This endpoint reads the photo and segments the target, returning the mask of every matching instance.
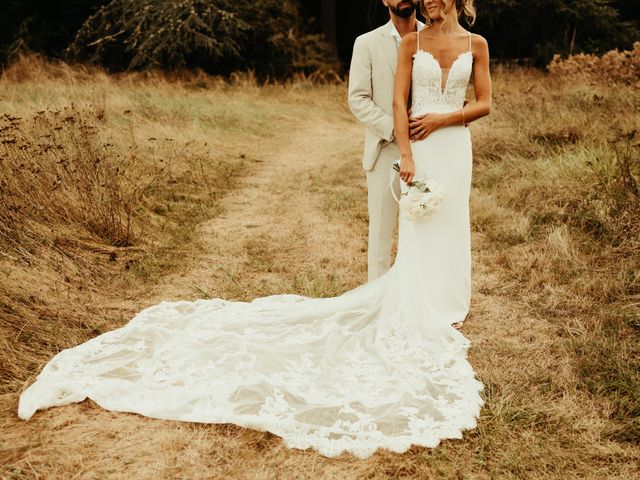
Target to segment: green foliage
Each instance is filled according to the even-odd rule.
[[[531,58],[537,66],[544,66],[549,62],[555,53],[572,54],[584,52],[601,53],[617,48],[629,48],[640,37],[640,33],[636,9],[623,0],[530,0],[526,2],[519,0],[477,0],[478,18],[476,31],[486,36],[492,48],[492,56],[500,58]],[[621,10],[626,14],[623,18]]]
[[[71,57],[105,65],[113,69],[140,69],[152,67],[163,67],[175,68],[187,66],[194,58],[203,57],[217,63],[224,58],[240,56],[240,41],[249,27],[236,13],[230,10],[231,2],[224,0],[213,3],[203,0],[165,1],[145,0],[115,0],[102,8],[82,25],[68,51]]]
[[[281,78],[295,72],[320,68],[330,57],[329,49],[318,36],[303,33],[297,1],[291,0],[238,0],[234,1],[226,0],[113,0],[88,19],[80,29],[67,51],[70,59],[102,64],[112,70],[139,70],[151,68],[173,69],[198,67],[215,74],[227,74],[236,70],[254,70],[259,78],[276,77]]]
[[[31,51],[56,56],[67,46],[82,23],[102,5],[110,0],[66,0],[62,2],[53,2],[46,0],[3,0],[0,18],[0,64],[12,58],[13,54]]]
[[[248,33],[246,53],[241,60],[241,66],[247,66],[261,76],[267,75],[277,77],[282,77],[293,72],[313,72],[339,69],[338,63],[334,53],[321,34],[309,34],[305,30],[298,2],[294,0],[255,0],[237,2],[241,16],[251,27]]]

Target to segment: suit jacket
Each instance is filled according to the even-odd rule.
[[[364,170],[372,170],[383,146],[394,141],[393,134],[393,89],[397,60],[397,44],[395,39],[391,34],[391,20],[384,25],[356,38],[353,49],[353,54],[350,69],[348,91],[348,100],[350,108],[355,117],[366,125],[363,164]]]

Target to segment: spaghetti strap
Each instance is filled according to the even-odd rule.
[[[473,50],[471,48],[471,33],[469,30],[468,34],[469,32],[469,44],[468,51],[469,51]]]
[[[419,43],[420,29],[418,24],[417,27],[417,44],[416,53],[420,50]]]

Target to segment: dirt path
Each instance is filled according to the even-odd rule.
[[[325,263],[328,271],[335,273],[345,269],[348,277],[354,277],[354,270],[360,273],[357,283],[361,283],[366,261],[365,240],[361,232],[327,215],[322,202],[322,174],[328,171],[330,182],[340,167],[340,162],[353,161],[347,156],[359,142],[362,130],[358,125],[345,129],[344,123],[308,122],[292,132],[288,142],[272,152],[265,151],[263,158],[247,159],[247,170],[240,187],[223,198],[222,203],[223,214],[201,224],[199,228],[200,244],[197,257],[189,268],[162,279],[155,288],[152,300],[203,297],[220,297],[230,299],[249,299],[262,294],[283,293],[282,287],[295,287],[285,277],[305,275],[305,264]],[[355,242],[362,258],[356,258],[344,248],[351,248]],[[364,186],[364,176],[354,179]]]

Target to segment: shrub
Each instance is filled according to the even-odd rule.
[[[572,55],[565,59],[556,54],[548,66],[549,71],[554,75],[567,78],[580,78],[595,83],[622,83],[632,85],[640,85],[640,42],[635,42],[632,50],[623,51],[613,50],[608,52],[601,56],[586,54]]]
[[[69,59],[101,64],[111,70],[140,70],[152,68],[171,70],[186,68],[200,68],[211,74],[228,74],[237,70],[253,70],[261,80],[271,77],[282,78],[298,72],[310,73],[322,69],[336,68],[335,60],[329,47],[320,36],[305,33],[301,20],[298,4],[295,0],[236,0],[180,0],[113,0],[85,22],[67,50]]]
[[[71,106],[60,110],[42,110],[28,120],[6,114],[0,117],[0,246],[9,252],[27,249],[40,243],[41,229],[58,225],[79,230],[110,245],[125,246],[132,245],[135,239],[131,214],[138,201],[138,187],[130,177],[131,158],[116,158],[110,151],[111,146],[100,142],[95,123],[103,113],[99,108],[84,112]]]

